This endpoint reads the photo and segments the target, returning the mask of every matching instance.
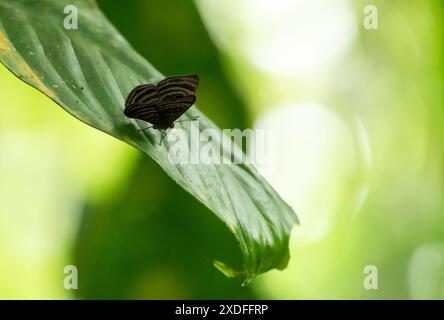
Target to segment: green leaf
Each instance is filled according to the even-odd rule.
[[[124,101],[129,92],[138,84],[158,82],[164,77],[136,52],[107,20],[93,0],[0,0],[0,61],[19,78],[42,92],[76,118],[133,146],[150,156],[182,187],[216,214],[227,226],[239,242],[243,257],[243,266],[238,271],[217,260],[213,264],[226,275],[232,277],[240,277],[246,284],[257,275],[273,268],[284,269],[289,259],[288,243],[291,230],[297,220],[295,213],[280,197],[272,187],[261,177],[253,166],[246,164],[191,164],[183,165],[173,164],[168,158],[169,141],[158,146],[160,135],[157,130],[139,131],[146,123],[129,119],[123,115]],[[79,16],[77,30],[65,30],[63,23],[65,18],[64,9],[65,5],[76,5]],[[199,116],[199,130],[211,129],[220,130],[194,106],[183,117]],[[224,157],[233,157],[237,159],[243,155],[237,147],[233,150],[217,139],[211,142],[217,148],[222,148]],[[181,127],[189,133],[192,126],[180,123]],[[200,152],[190,147],[189,154]]]

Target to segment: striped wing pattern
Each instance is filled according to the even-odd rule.
[[[125,105],[124,113],[127,117],[140,119],[152,123],[155,129],[165,129],[169,127],[184,113],[193,105],[196,99],[195,92],[197,88],[199,80],[196,74],[187,76],[176,76],[168,77],[161,81],[156,85],[150,84],[140,85],[134,88],[128,96]]]

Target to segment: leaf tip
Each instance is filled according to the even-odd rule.
[[[224,274],[226,277],[231,278],[239,278],[243,279],[242,283],[242,287],[245,287],[250,284],[252,280],[255,277],[251,277],[245,272],[235,270],[226,264],[220,261],[214,260],[213,263],[214,267]]]

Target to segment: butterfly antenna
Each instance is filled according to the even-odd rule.
[[[193,121],[197,120],[199,117],[200,116],[195,116],[189,119],[179,120],[175,122],[180,122]]]

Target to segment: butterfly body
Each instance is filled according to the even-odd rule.
[[[131,91],[126,100],[124,113],[127,117],[140,119],[148,122],[152,124],[152,128],[164,131],[169,128],[173,128],[175,121],[193,105],[196,100],[195,92],[197,88],[199,80],[197,75],[190,75],[186,76],[176,76],[168,77],[161,81],[157,85],[151,84],[146,84],[137,86]]]

